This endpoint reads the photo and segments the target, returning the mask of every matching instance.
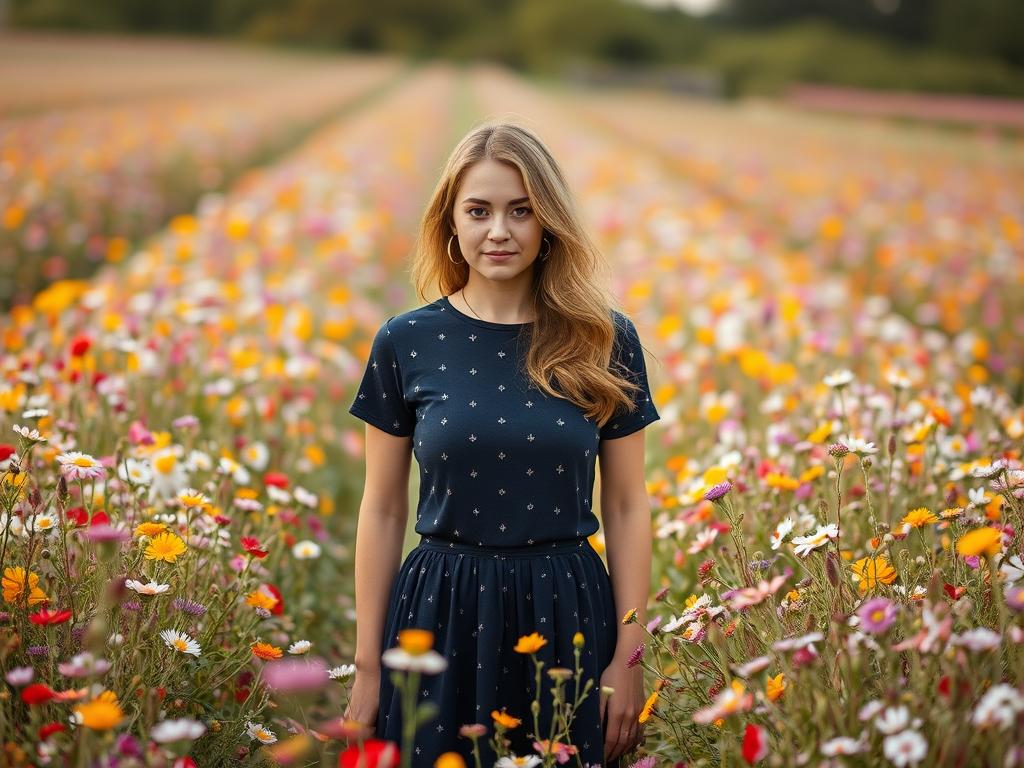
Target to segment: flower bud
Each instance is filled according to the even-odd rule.
[[[896,445],[896,438],[894,433],[889,436],[887,443],[888,456],[892,457],[895,453]]]
[[[849,453],[849,449],[844,443],[832,443],[828,449],[828,453],[835,458],[840,459],[844,458]]]

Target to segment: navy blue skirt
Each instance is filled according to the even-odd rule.
[[[461,753],[469,766],[473,766],[472,739],[458,735],[461,725],[482,723],[488,732],[478,740],[482,765],[490,768],[498,759],[487,743],[495,731],[491,710],[503,711],[523,722],[505,733],[516,755],[539,754],[532,746],[533,717],[530,708],[536,689],[536,672],[530,656],[513,650],[520,637],[537,632],[548,641],[535,655],[541,661],[540,738],[547,739],[551,731],[552,681],[546,671],[553,667],[575,668],[573,637],[577,630],[583,634],[581,692],[587,678],[594,682],[571,723],[569,742],[580,751],[566,765],[618,767],[619,760],[604,762],[604,732],[599,709],[600,677],[616,650],[618,619],[611,583],[604,562],[586,538],[512,547],[482,547],[424,536],[403,562],[392,584],[381,648],[396,646],[399,629],[424,628],[434,632],[434,649],[448,660],[447,670],[435,675],[420,674],[418,702],[431,701],[438,707],[438,716],[418,729],[412,759],[413,768],[432,768],[437,757],[448,750]],[[402,718],[400,692],[392,685],[390,668],[382,667],[376,737],[402,744]],[[575,696],[575,678],[563,684],[567,701]]]

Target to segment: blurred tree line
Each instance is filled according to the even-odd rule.
[[[228,36],[266,43],[361,51],[390,51],[418,57],[441,56],[457,60],[487,59],[537,74],[558,74],[570,62],[588,61],[631,68],[698,67],[720,74],[727,94],[778,93],[792,80],[871,87],[1024,96],[1024,0],[724,0],[716,13],[693,18],[674,8],[655,8],[623,0],[384,0],[358,2],[339,0],[89,0],[8,0],[8,22],[18,27]]]

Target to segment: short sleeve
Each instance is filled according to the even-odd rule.
[[[620,313],[616,313],[617,330],[612,355],[612,370],[639,385],[640,389],[633,393],[633,400],[637,407],[631,414],[621,405],[613,417],[600,429],[599,434],[601,440],[613,439],[626,436],[661,418],[655,406],[649,385],[643,351],[637,331],[631,320]]]
[[[405,400],[400,369],[393,341],[390,336],[390,317],[378,330],[373,340],[367,365],[355,398],[349,409],[349,413],[388,433],[398,436],[412,436],[415,425],[415,417]]]

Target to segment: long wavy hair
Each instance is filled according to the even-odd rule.
[[[457,193],[468,168],[486,158],[511,165],[520,172],[533,209],[551,246],[547,259],[534,259],[532,293],[536,321],[522,327],[530,342],[525,359],[526,372],[539,390],[577,404],[587,416],[603,427],[621,405],[631,412],[635,406],[633,395],[639,387],[613,370],[612,357],[616,331],[613,310],[619,311],[608,288],[608,264],[586,232],[561,168],[537,135],[519,124],[492,120],[473,128],[456,146],[446,162],[422,218],[414,250],[411,271],[414,285],[420,300],[429,301],[428,290],[436,288],[448,296],[467,285],[470,267],[464,260],[454,264],[447,254]]]

